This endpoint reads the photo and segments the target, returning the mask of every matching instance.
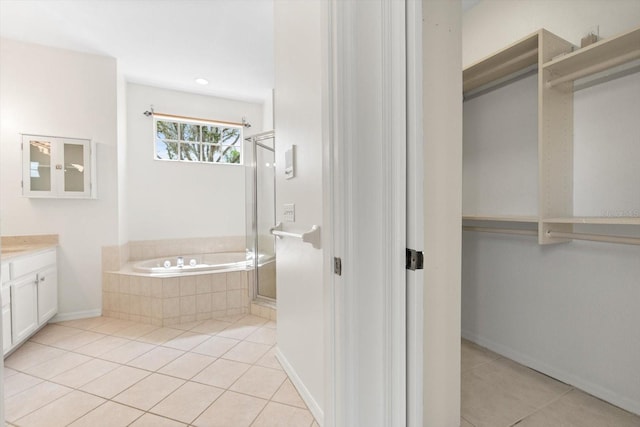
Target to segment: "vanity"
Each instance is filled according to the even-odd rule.
[[[47,323],[50,319],[56,315],[58,306],[57,293],[57,250],[58,238],[56,234],[46,236],[26,236],[2,237],[1,269],[2,333],[3,355],[5,356],[13,351]]]

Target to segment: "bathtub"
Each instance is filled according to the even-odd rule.
[[[135,272],[150,274],[168,274],[191,273],[222,270],[230,270],[245,269],[253,266],[253,258],[251,253],[241,252],[225,252],[221,253],[197,254],[169,257],[157,258],[149,260],[139,261],[132,266]],[[259,264],[269,261],[270,257],[261,254],[258,259]],[[182,265],[179,265],[179,258],[182,258]]]

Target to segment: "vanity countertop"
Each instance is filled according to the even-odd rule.
[[[35,235],[33,236],[2,236],[1,241],[1,260],[6,261],[24,255],[32,254],[37,252],[56,247],[58,244],[58,235]]]

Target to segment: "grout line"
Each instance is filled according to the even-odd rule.
[[[570,387],[570,389],[562,393],[555,398],[546,403],[532,411],[532,412],[522,417],[515,422],[509,427],[512,427],[520,423],[527,418],[541,411],[559,400],[572,391],[576,389],[572,387]]]

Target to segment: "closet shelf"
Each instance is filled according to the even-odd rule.
[[[550,76],[546,83],[549,88],[559,84],[585,77],[640,58],[640,27],[623,34],[597,42],[589,46],[557,58],[543,64],[543,70],[548,71]]]
[[[467,68],[463,71],[463,94],[483,86],[489,83],[506,77],[518,71],[534,65],[538,64],[538,44],[539,32],[536,32],[516,42],[496,53],[475,63]]]
[[[538,224],[538,216],[530,216],[508,215],[463,215],[462,218],[463,220],[484,221],[507,222],[532,223]]]
[[[609,217],[568,217],[546,218],[541,221],[548,224],[556,223],[554,224],[582,224],[605,225],[640,225],[640,217],[618,217],[613,216]]]

